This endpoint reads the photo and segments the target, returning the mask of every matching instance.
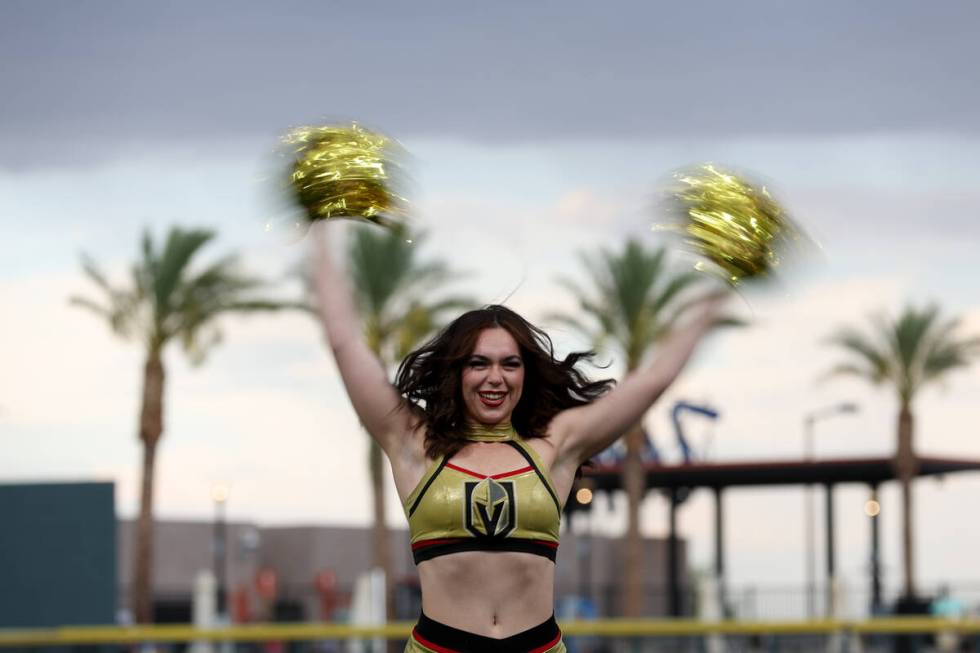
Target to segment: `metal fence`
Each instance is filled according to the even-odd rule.
[[[980,619],[951,620],[916,617],[859,621],[751,622],[727,621],[712,623],[690,620],[610,620],[566,622],[562,624],[569,653],[780,653],[813,653],[921,653],[980,650]],[[0,650],[37,651],[48,653],[182,653],[384,653],[386,638],[397,647],[409,635],[411,623],[401,622],[370,629],[330,624],[232,626],[222,629],[199,630],[186,626],[120,627],[74,627],[26,631],[0,631]]]
[[[747,621],[771,621],[824,619],[832,616],[843,619],[856,620],[893,614],[900,597],[899,587],[883,587],[876,604],[869,588],[839,585],[835,594],[835,610],[830,610],[831,594],[826,584],[816,585],[811,592],[799,585],[747,584],[725,588],[722,593],[721,612],[726,618]],[[941,584],[925,585],[921,589],[926,606],[935,605],[941,600],[945,616],[965,615],[980,616],[980,581],[958,583],[952,587]],[[578,593],[559,596],[559,607],[564,601],[587,600],[591,610],[585,616],[601,618],[618,618],[624,613],[624,594],[621,586],[612,584],[597,584],[579,588]],[[652,617],[671,616],[668,587],[661,585],[649,585],[644,590],[644,615]],[[699,607],[703,602],[697,587],[683,585],[678,598],[679,616],[695,617],[700,615]],[[950,615],[952,609],[957,615]]]
[[[814,586],[812,602],[807,590],[799,585],[745,584],[725,588],[722,614],[727,618],[745,621],[772,621],[822,619],[830,616],[828,587],[822,584]],[[311,583],[283,586],[277,599],[253,614],[253,621],[273,622],[348,621],[352,587],[338,587],[328,609],[324,607],[322,597]],[[621,586],[614,584],[593,584],[578,587],[576,592],[558,596],[559,617],[618,618],[624,614],[624,594]],[[900,593],[897,587],[883,587],[878,606],[873,606],[871,591],[865,586],[843,585],[838,589],[836,617],[844,619],[857,620],[892,614]],[[959,582],[951,586],[936,584],[922,586],[923,595],[929,599],[945,598],[946,606],[957,605],[963,615],[980,616],[980,580]],[[421,594],[417,583],[405,582],[394,586],[394,620],[412,620],[420,613]],[[191,596],[174,594],[159,596],[159,607],[172,618],[158,619],[158,623],[187,623],[191,618]],[[668,588],[664,585],[647,585],[644,594],[644,615],[648,617],[666,617],[671,615]],[[686,585],[681,587],[679,602],[681,616],[695,617],[699,615],[700,596],[696,587]],[[562,611],[562,605],[580,605],[584,600],[588,605],[586,612]]]

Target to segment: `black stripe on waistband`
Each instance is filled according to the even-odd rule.
[[[420,617],[414,633],[433,644],[463,653],[526,653],[555,645],[561,637],[561,632],[554,617],[537,626],[509,637],[498,639],[479,635],[451,627],[431,619],[423,613]]]
[[[413,557],[416,564],[437,557],[453,553],[469,551],[502,551],[523,552],[543,556],[554,562],[557,555],[557,543],[540,540],[533,540],[513,538],[480,538],[469,537],[450,540],[438,540],[428,546],[423,545],[413,549]]]

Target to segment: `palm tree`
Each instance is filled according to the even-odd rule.
[[[238,272],[235,257],[225,257],[195,273],[190,270],[191,260],[216,234],[207,230],[184,230],[174,226],[170,231],[162,250],[156,247],[149,231],[144,232],[140,259],[132,268],[129,284],[114,286],[91,258],[83,255],[82,270],[104,295],[98,301],[76,296],[70,298],[71,303],[91,311],[106,320],[114,333],[124,339],[137,341],[146,349],[138,437],[143,446],[142,476],[133,573],[132,610],[138,623],[149,623],[152,619],[152,591],[154,468],[156,451],[164,430],[163,418],[165,375],[163,352],[169,343],[178,340],[193,364],[200,364],[211,347],[221,340],[216,318],[225,313],[276,310],[296,305],[256,297],[254,293],[265,285],[262,281]]]
[[[471,299],[460,297],[431,298],[431,293],[459,275],[452,273],[444,261],[436,260],[423,261],[419,257],[419,249],[425,238],[425,233],[409,239],[405,229],[380,230],[372,226],[359,226],[353,231],[347,252],[347,262],[357,303],[364,321],[365,338],[369,346],[388,369],[392,369],[412,350],[442,325],[444,317],[474,304]],[[379,445],[371,438],[369,446],[369,466],[373,500],[375,564],[383,569],[388,587],[389,611],[391,615],[391,557],[389,539],[385,518],[386,508],[385,503],[383,457]]]
[[[842,327],[829,338],[829,343],[845,350],[850,359],[833,367],[828,374],[857,376],[877,386],[889,386],[898,398],[897,443],[894,466],[902,491],[904,597],[910,599],[917,597],[914,571],[912,482],[918,470],[918,460],[915,452],[913,402],[923,386],[940,381],[952,370],[967,366],[980,352],[980,338],[958,339],[955,333],[959,324],[959,319],[942,319],[937,306],[931,305],[920,309],[907,306],[894,322],[882,317],[874,318],[870,336],[850,327]]]
[[[556,320],[574,328],[587,336],[597,349],[609,342],[622,354],[627,373],[637,368],[644,360],[654,345],[668,334],[692,303],[686,299],[690,291],[705,281],[705,275],[692,271],[676,273],[668,269],[665,248],[648,249],[637,239],[629,239],[620,253],[602,249],[596,255],[580,254],[581,260],[587,272],[590,288],[589,293],[570,280],[561,279],[560,283],[572,292],[587,322],[568,315],[551,316]],[[641,457],[644,441],[642,423],[637,423],[625,436],[627,452],[623,472],[623,483],[628,499],[628,520],[625,567],[626,591],[624,616],[639,617],[643,612],[643,553],[639,527],[639,509],[645,490],[644,472]]]

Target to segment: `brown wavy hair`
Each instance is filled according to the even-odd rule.
[[[548,335],[513,311],[501,305],[490,305],[461,315],[425,344],[407,356],[398,369],[395,385],[412,406],[426,428],[425,452],[431,459],[441,455],[452,456],[466,444],[463,435],[467,418],[461,387],[463,367],[474,350],[480,332],[489,328],[502,327],[513,337],[518,345],[525,371],[523,391],[511,417],[512,426],[524,438],[543,437],[550,420],[562,410],[592,402],[611,388],[615,380],[590,381],[576,366],[581,362],[590,360],[594,355],[593,351],[573,352],[560,361],[555,358],[553,343]]]

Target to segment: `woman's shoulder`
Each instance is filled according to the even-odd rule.
[[[568,435],[575,423],[575,418],[578,406],[573,406],[556,412],[549,420],[543,431],[541,438],[547,441],[550,446],[560,450],[563,441]]]
[[[550,432],[546,431],[545,433],[539,436],[526,436],[519,435],[514,441],[524,448],[528,448],[532,449],[542,462],[550,468],[553,464],[557,456],[558,449],[554,440]]]

